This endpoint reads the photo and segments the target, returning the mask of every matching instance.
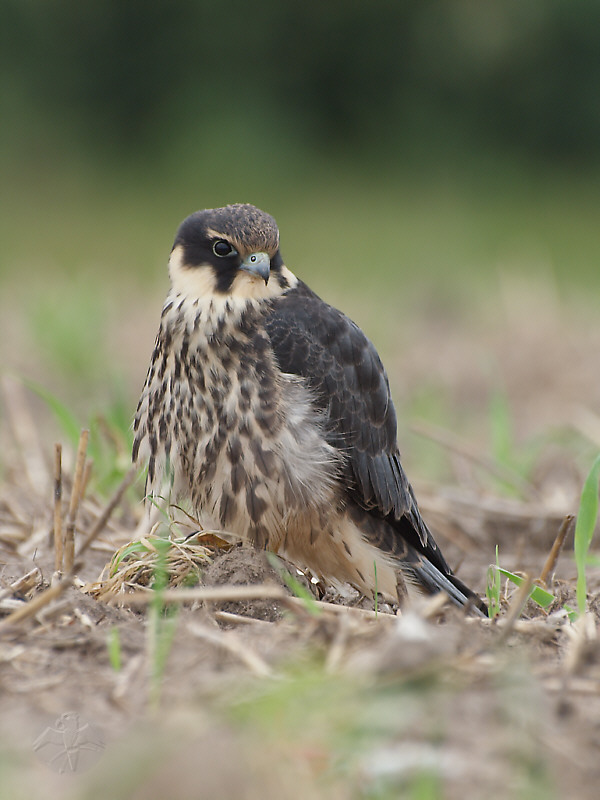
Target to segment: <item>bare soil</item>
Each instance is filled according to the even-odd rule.
[[[295,564],[274,568],[264,554],[214,538],[196,539],[169,555],[170,585],[184,600],[166,595],[159,611],[146,599],[157,569],[143,511],[131,491],[124,494],[81,557],[77,551],[101,519],[109,501],[90,492],[82,499],[75,527],[75,569],[60,581],[55,561],[52,453],[32,420],[24,390],[10,380],[4,386],[5,418],[2,437],[7,466],[0,492],[0,781],[5,798],[209,798],[534,797],[597,798],[600,779],[600,649],[597,634],[600,611],[600,569],[589,567],[587,614],[572,624],[562,606],[576,607],[572,528],[546,583],[557,601],[545,611],[529,600],[521,610],[518,589],[503,584],[502,611],[494,622],[472,618],[432,597],[400,612],[315,582]],[[490,378],[473,370],[477,350],[492,351],[516,421],[518,441],[561,427],[579,431],[581,451],[549,435],[527,476],[499,476],[515,483],[507,495],[494,483],[500,470],[473,426],[473,440],[428,425],[425,433],[449,453],[455,478],[441,485],[414,480],[420,505],[448,559],[463,579],[483,594],[487,569],[499,544],[501,566],[539,577],[565,515],[575,513],[589,453],[600,444],[599,391],[594,343],[600,340],[600,328],[554,307],[532,324],[526,314],[497,321],[475,345],[471,328],[444,337],[444,349],[414,327],[402,333],[421,342],[415,353],[389,368],[403,374],[403,386],[420,386],[437,374],[450,401],[480,417]],[[134,541],[147,541],[150,550],[122,558],[108,593],[109,562],[119,548]],[[65,451],[63,478],[63,524],[72,490],[73,458]],[[70,749],[65,735],[69,711],[77,716]],[[43,742],[57,736],[53,765]],[[291,590],[281,574],[290,574],[303,588]],[[410,404],[409,389],[403,388],[399,404]]]

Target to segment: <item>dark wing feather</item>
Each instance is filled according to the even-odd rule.
[[[346,484],[351,497],[363,508],[389,521],[398,535],[427,557],[443,574],[449,574],[450,570],[420,515],[412,490],[401,465],[397,442],[397,422],[386,372],[375,348],[356,324],[342,313],[324,302],[302,282],[275,302],[265,322],[281,371],[303,376],[313,392],[316,403],[327,412],[329,423],[328,440],[345,453]],[[394,543],[390,542],[387,549],[394,551]]]

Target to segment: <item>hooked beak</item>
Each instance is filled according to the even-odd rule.
[[[261,252],[257,252],[249,255],[240,263],[240,268],[254,275],[261,277],[267,285],[270,275],[270,259],[267,253]]]

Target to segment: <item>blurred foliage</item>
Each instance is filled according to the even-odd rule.
[[[573,272],[596,269],[598,244],[594,232],[600,200],[592,167],[600,161],[600,107],[595,96],[600,79],[600,5],[592,0],[577,2],[444,0],[296,3],[184,0],[90,0],[82,4],[67,0],[5,0],[0,5],[0,169],[0,271],[35,268],[80,274],[83,266],[98,276],[113,265],[117,272],[159,276],[176,224],[193,209],[236,201],[252,202],[274,212],[284,233],[284,256],[319,273],[325,266],[365,285],[364,255],[357,253],[357,231],[378,241],[378,253],[394,253],[377,267],[400,282],[424,273],[451,284],[458,268],[471,277],[491,263],[537,262]]]
[[[592,0],[543,2],[459,0],[450,4],[443,0],[291,2],[224,0],[216,4],[194,0],[97,0],[42,3],[35,0],[4,0],[0,13],[0,86],[3,109],[3,136],[30,145],[50,135],[63,136],[67,126],[71,134],[91,147],[133,155],[165,152],[178,137],[200,136],[232,125],[242,138],[250,129],[331,150],[383,146],[391,153],[420,141],[453,140],[467,144],[484,141],[531,154],[564,158],[597,156],[600,139],[600,107],[596,100],[600,74],[600,4]]]
[[[364,269],[365,253],[383,254],[372,267],[392,280],[390,295],[425,275],[442,295],[465,274],[471,284],[505,266],[537,265],[568,277],[597,274],[600,152],[600,109],[595,92],[600,80],[600,4],[587,0],[578,2],[443,0],[300,3],[182,0],[90,0],[83,4],[70,1],[6,0],[0,4],[0,170],[0,274],[33,269],[48,282],[57,274],[111,276],[164,280],[164,263],[177,223],[193,209],[237,201],[252,202],[274,213],[282,229],[284,256],[308,279],[326,272],[338,286],[341,270],[357,296],[373,281]]]
[[[80,397],[62,389],[76,385],[102,409],[124,395],[131,408],[141,385],[167,281],[165,266],[176,225],[195,208],[250,201],[276,215],[282,234],[282,251],[287,263],[328,301],[341,307],[369,333],[388,365],[395,395],[410,410],[443,424],[453,404],[436,383],[407,388],[402,381],[403,358],[420,336],[399,324],[418,316],[439,342],[491,297],[501,315],[510,303],[502,287],[507,273],[537,279],[561,300],[581,287],[592,304],[599,281],[600,109],[596,95],[600,77],[600,4],[593,1],[504,0],[313,2],[165,0],[145,4],[135,0],[53,0],[4,0],[0,5],[0,300],[0,362],[20,374],[31,374],[79,411]],[[546,300],[543,294],[521,312],[533,316]],[[398,344],[397,330],[411,337]]]
[[[70,285],[70,303],[63,302],[64,292],[47,290],[32,298],[32,306],[29,318],[33,342],[36,349],[48,363],[52,363],[69,378],[90,381],[105,373],[109,359],[106,350],[104,329],[105,323],[107,299],[95,293],[83,290],[81,287]]]

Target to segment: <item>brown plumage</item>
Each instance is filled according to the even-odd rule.
[[[149,490],[158,492],[166,470],[177,494],[189,498],[204,525],[230,531],[257,546],[280,552],[331,581],[348,582],[370,595],[377,591],[392,601],[405,592],[402,576],[430,591],[445,589],[457,604],[473,603],[483,614],[485,606],[450,570],[420,514],[413,493],[402,468],[396,441],[396,418],[385,370],[372,344],[348,317],[322,301],[284,265],[279,249],[279,233],[274,219],[250,205],[237,205],[194,213],[179,228],[169,262],[171,286],[135,420],[134,460],[147,460]]]

